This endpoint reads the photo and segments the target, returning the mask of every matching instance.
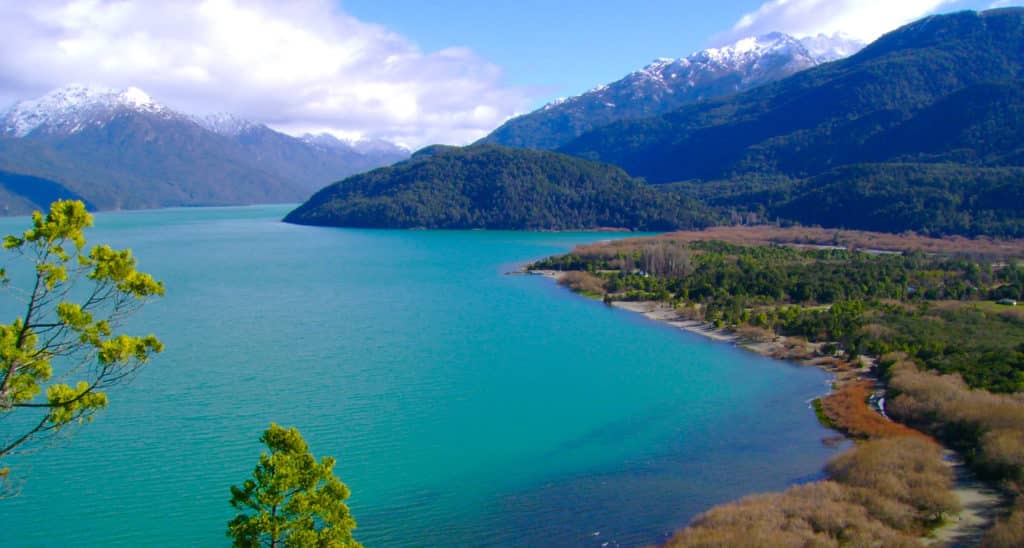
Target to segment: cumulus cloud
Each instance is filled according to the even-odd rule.
[[[866,42],[872,41],[885,33],[913,20],[933,12],[945,5],[952,4],[957,0],[770,0],[763,3],[757,10],[744,14],[728,32],[718,38],[724,42],[747,36],[756,35],[774,31],[784,32],[800,37],[811,35],[843,33]]]
[[[256,1],[217,0],[38,0],[0,3],[0,31],[5,35],[0,50],[0,98],[6,102],[37,95],[71,82],[117,88],[138,86],[169,106],[194,113],[231,112],[291,133],[328,130],[344,135],[385,138],[415,147],[434,142],[461,144],[476,139],[528,104],[528,90],[504,85],[501,68],[460,47],[425,53],[405,38],[381,26],[363,22],[343,12],[330,0]]]

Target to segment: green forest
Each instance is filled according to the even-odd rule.
[[[418,152],[411,160],[350,178],[323,189],[286,217],[285,222],[335,226],[407,228],[553,230],[613,228],[630,230],[659,231],[710,226],[717,219],[710,209],[681,195],[662,192],[633,179],[616,167],[549,152],[515,149],[490,144],[464,148],[436,146]]]

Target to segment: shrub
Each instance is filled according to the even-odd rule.
[[[951,469],[941,460],[941,447],[932,442],[914,437],[903,437],[878,440],[863,444],[833,459],[825,468],[829,477],[847,486],[865,489],[873,497],[889,498],[915,510],[915,521],[924,524],[938,523],[944,515],[960,511],[958,499],[950,490],[953,480]],[[889,525],[894,526],[905,521],[899,519]],[[865,501],[868,508],[874,505],[869,501]],[[881,520],[885,521],[884,516],[878,515]]]
[[[1003,519],[999,520],[996,524],[984,537],[981,544],[982,548],[1017,548],[1024,545],[1024,497],[1019,497],[1011,513]]]
[[[889,363],[888,367],[890,398],[886,410],[895,418],[933,434],[965,453],[976,468],[987,477],[1006,481],[1009,487],[1019,490],[1024,483],[1024,402],[1016,395],[993,394],[983,390],[971,390],[958,375],[942,375],[920,371],[911,363],[896,356],[886,356],[883,360]]]
[[[559,283],[578,293],[592,294],[601,295],[605,294],[604,280],[599,277],[589,273],[580,271],[570,271],[563,273],[559,279]]]
[[[695,518],[689,527],[677,533],[665,545],[669,547],[722,547],[737,546],[760,547],[791,546],[918,546],[917,537],[944,514],[959,511],[957,498],[948,490],[952,483],[952,471],[941,462],[941,448],[933,442],[912,436],[866,442],[832,460],[826,468],[831,479],[793,487],[781,493],[750,496],[733,503],[717,506]]]

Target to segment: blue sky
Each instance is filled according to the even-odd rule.
[[[741,15],[760,6],[759,0],[743,0],[708,2],[677,2],[641,0],[634,2],[612,2],[569,0],[557,1],[483,2],[460,0],[437,0],[429,3],[430,9],[422,9],[423,3],[412,0],[381,1],[367,0],[345,0],[341,6],[363,20],[381,23],[414,40],[426,49],[439,49],[450,46],[468,47],[503,68],[510,83],[538,88],[543,96],[574,94],[618,78],[658,57],[681,57],[710,45],[714,36],[731,27]]]
[[[416,0],[343,0],[340,4],[346,11],[364,20],[383,24],[430,50],[454,46],[468,47],[503,68],[510,84],[533,87],[538,93],[537,107],[554,97],[577,94],[600,84],[615,80],[659,57],[683,57],[694,51],[720,45],[724,35],[743,15],[756,10],[766,2],[759,0],[670,1],[663,0],[611,1],[566,0],[554,1],[485,2],[465,0],[433,0],[426,9],[424,3]],[[933,11],[945,12],[963,9],[985,9],[995,4],[994,0],[964,0],[945,3]],[[818,10],[828,10],[830,2],[818,2]],[[890,0],[894,4],[907,0]]]
[[[539,107],[553,98],[575,94],[619,78],[659,57],[681,57],[701,49],[776,30],[798,35],[842,32],[867,40],[927,14],[1010,4],[1009,0],[715,0],[707,2],[655,0],[616,1],[582,0],[491,2],[476,0],[143,0],[0,0],[0,106],[39,96],[69,83],[119,89],[136,86],[171,108],[194,114],[229,112],[292,134],[328,132],[343,138],[383,138],[415,148],[434,143],[465,144],[485,135],[510,117]]]

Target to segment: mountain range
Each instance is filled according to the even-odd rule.
[[[36,99],[19,102],[0,116],[0,197],[3,214],[24,214],[62,196],[83,199],[95,209],[128,209],[175,206],[228,205],[300,201],[330,181],[409,157],[406,149],[382,141],[347,143],[327,134],[292,137],[260,124],[226,114],[200,117],[178,112],[158,103],[140,89],[110,90],[71,85]]]
[[[616,121],[641,118],[667,113],[688,104],[699,103],[753,88],[815,66],[849,56],[864,47],[863,43],[840,34],[830,36],[822,35],[798,39],[786,34],[777,32],[755,37],[748,37],[726,46],[698,51],[684,58],[661,58],[613,83],[599,86],[581,95],[553,102],[536,111],[511,119],[479,142],[516,147],[543,149],[555,149],[590,130]]]
[[[617,166],[665,192],[680,196],[685,204],[700,204],[691,215],[673,216],[685,223],[714,211],[720,223],[754,219],[890,231],[912,230],[932,235],[956,234],[1024,237],[1024,8],[1008,8],[928,17],[892,31],[848,58],[817,65],[749,90],[691,103],[651,117],[623,119],[595,127],[557,148],[556,152]],[[417,159],[419,173],[445,172],[458,175],[436,181],[447,188],[408,186],[408,171],[382,171],[339,183],[329,188],[352,187],[331,195],[333,212],[344,210],[351,201],[373,196],[380,211],[392,205],[431,201],[449,188],[487,188],[487,182],[474,180],[483,172],[452,167],[452,161],[475,162],[471,146],[465,152]],[[572,172],[553,170],[535,181],[537,200],[543,200],[550,187],[574,188],[578,178]],[[391,226],[391,218],[365,216],[359,226]],[[557,156],[524,156],[508,153],[527,162],[552,163]],[[486,207],[486,199],[476,204],[471,196],[458,207]],[[318,222],[345,225],[345,221],[325,215]],[[599,89],[576,102],[593,102],[603,90]],[[322,191],[305,208],[330,194]],[[533,170],[524,163],[516,169]],[[535,193],[521,192],[527,200]]]
[[[1021,155],[1019,115],[1008,104],[1016,104],[1015,88],[1024,74],[1024,9],[1004,9],[980,13],[964,12],[926,18],[886,35],[850,58],[816,67],[746,92],[681,108],[657,117],[617,122],[591,131],[560,148],[561,152],[615,164],[653,183],[734,178],[749,173],[807,177],[841,165],[898,161],[959,162],[1004,165]]]

